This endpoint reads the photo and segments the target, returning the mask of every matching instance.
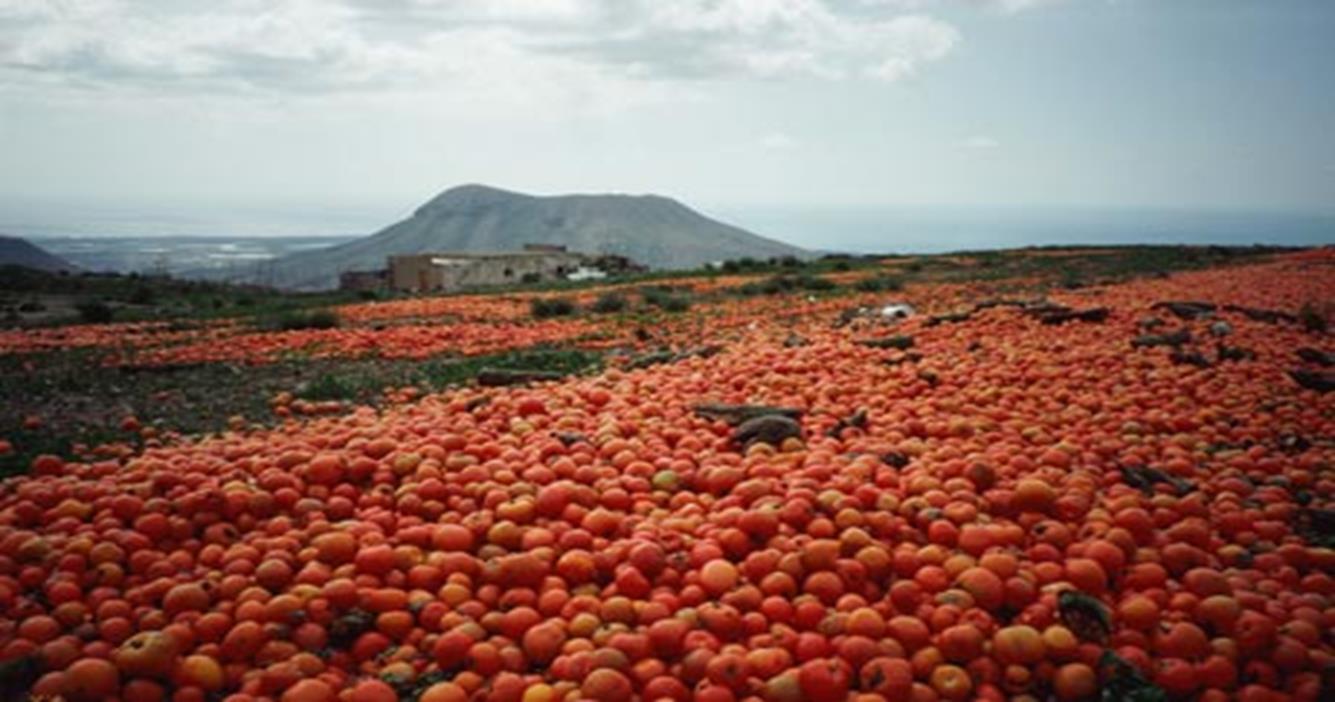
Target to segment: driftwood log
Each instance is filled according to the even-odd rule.
[[[1081,310],[1066,308],[1036,312],[1032,315],[1044,325],[1057,325],[1072,321],[1077,321],[1097,323],[1107,321],[1111,311],[1105,306]]]
[[[1182,319],[1196,319],[1213,314],[1218,307],[1213,303],[1197,301],[1163,301],[1153,304],[1151,309],[1165,309]]]
[[[1317,349],[1309,347],[1304,347],[1296,350],[1296,354],[1301,360],[1319,365],[1323,367],[1327,367],[1335,364],[1335,354],[1327,353]]]
[[[1301,386],[1324,394],[1335,388],[1335,374],[1299,370],[1289,371],[1290,377]]]
[[[761,442],[777,447],[787,438],[800,438],[802,433],[800,424],[794,419],[784,415],[771,414],[748,419],[735,428],[732,439],[744,447],[748,447],[754,443]]]
[[[709,358],[720,353],[724,348],[720,345],[710,345],[691,348],[676,352],[666,349],[648,353],[635,357],[628,362],[626,368],[632,370],[645,368],[664,363],[673,363],[692,358]]]
[[[795,420],[800,418],[803,414],[803,410],[797,408],[759,405],[733,405],[717,403],[706,403],[693,406],[692,410],[696,415],[713,420],[721,420],[733,426],[737,426],[751,419],[767,416],[780,416]]]
[[[905,350],[913,347],[915,343],[913,336],[902,335],[890,336],[892,337],[870,338],[857,340],[855,343],[867,347],[879,349],[894,349]]]
[[[868,420],[868,414],[866,408],[859,408],[851,416],[840,418],[838,422],[827,431],[827,435],[831,437],[838,437],[845,428],[856,428],[861,429],[866,427]]]
[[[1136,337],[1131,343],[1133,348],[1138,348],[1162,346],[1180,346],[1191,341],[1192,337],[1190,331],[1184,328],[1174,332],[1166,334],[1152,335],[1144,335]]]
[[[1273,324],[1283,321],[1294,323],[1299,322],[1298,317],[1285,311],[1245,307],[1236,305],[1225,305],[1224,311],[1239,313],[1253,320]]]

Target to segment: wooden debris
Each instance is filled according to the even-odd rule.
[[[1255,360],[1256,353],[1247,348],[1226,346],[1221,343],[1216,345],[1216,353],[1218,362],[1229,361],[1246,361]]]
[[[564,446],[569,447],[575,444],[588,441],[588,437],[581,433],[575,432],[558,431],[553,433],[553,436],[559,440]]]
[[[1308,347],[1304,347],[1296,350],[1296,354],[1301,360],[1319,365],[1323,367],[1328,367],[1335,364],[1335,354],[1327,353],[1317,349]]]
[[[1040,312],[1032,314],[1043,324],[1050,325],[1057,325],[1072,321],[1077,321],[1098,323],[1106,321],[1110,315],[1110,311],[1106,306],[1081,310],[1067,308]]]
[[[923,326],[930,327],[948,323],[958,323],[967,321],[972,317],[974,310],[969,311],[931,316],[927,319]]]
[[[868,414],[866,408],[860,408],[848,417],[840,418],[838,422],[827,431],[827,435],[833,437],[838,437],[844,429],[851,428],[856,428],[861,429],[866,427],[868,419]]]
[[[762,442],[778,447],[788,438],[801,438],[801,426],[797,421],[787,416],[775,414],[770,414],[749,419],[739,425],[734,431],[733,439],[745,448],[757,442]]]
[[[1324,394],[1335,388],[1335,375],[1327,373],[1301,370],[1295,370],[1289,372],[1290,377],[1301,386]]]
[[[1190,320],[1205,317],[1212,314],[1218,309],[1216,305],[1212,303],[1197,301],[1164,301],[1153,304],[1151,309],[1166,309],[1180,318]]]
[[[913,347],[915,343],[913,336],[901,335],[888,337],[861,339],[854,342],[860,345],[878,349],[894,349],[905,350]]]
[[[1222,308],[1225,311],[1239,313],[1253,320],[1273,324],[1279,323],[1280,321],[1294,323],[1298,322],[1297,316],[1284,311],[1245,307],[1236,305],[1226,305]]]
[[[1133,348],[1140,348],[1162,346],[1178,346],[1190,342],[1192,338],[1190,331],[1184,328],[1171,333],[1154,335],[1144,335],[1134,338],[1131,343]]]
[[[740,425],[748,420],[760,417],[774,415],[795,419],[799,419],[803,414],[803,410],[797,408],[759,405],[732,405],[717,403],[707,403],[693,406],[692,410],[696,415],[713,420],[721,420],[733,426]]]
[[[1207,368],[1211,366],[1210,361],[1201,353],[1194,351],[1188,351],[1174,350],[1170,355],[1170,359],[1173,363],[1183,365],[1192,365],[1201,368]]]
[[[664,363],[673,363],[692,358],[708,358],[716,355],[724,349],[719,345],[707,345],[676,352],[666,349],[641,355],[632,359],[625,367],[632,370],[645,368]]]

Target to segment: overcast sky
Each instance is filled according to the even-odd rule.
[[[1323,0],[0,0],[0,206],[40,209],[111,202],[128,210],[162,208],[370,208],[403,213],[451,184],[477,181],[528,192],[657,192],[706,206],[961,205],[978,204],[1140,206],[1330,212],[1335,199],[1335,1]]]

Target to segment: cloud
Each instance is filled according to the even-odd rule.
[[[0,85],[74,89],[128,89],[154,94],[230,94],[252,92],[286,95],[313,95],[384,90],[518,92],[525,88],[614,89],[657,81],[781,80],[901,80],[948,55],[961,39],[958,31],[943,20],[890,7],[870,8],[845,0],[185,0],[158,3],[129,0],[0,0]]]
[[[767,151],[788,151],[796,148],[800,146],[800,142],[789,134],[780,131],[776,131],[765,134],[758,142],[760,147]]]
[[[1008,14],[1012,14],[1060,2],[1062,0],[967,0],[970,2],[983,8]]]
[[[983,135],[974,135],[957,142],[957,146],[964,149],[973,150],[992,150],[1000,147],[1000,143],[995,139],[989,136]]]
[[[970,5],[988,11],[1006,14],[1012,14],[1062,2],[1062,0],[858,0],[863,6],[891,8],[908,11],[922,11],[951,4],[961,4]]]

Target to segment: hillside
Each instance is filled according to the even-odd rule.
[[[20,266],[36,270],[51,272],[66,271],[77,271],[78,267],[67,261],[46,251],[40,247],[20,237],[0,235],[0,266]]]
[[[749,257],[761,259],[786,255],[803,256],[809,252],[711,219],[674,200],[658,196],[598,195],[532,196],[479,185],[467,185],[447,190],[416,210],[412,216],[368,237],[325,249],[284,256],[229,275],[231,280],[292,289],[317,289],[334,287],[341,271],[383,268],[388,255],[436,251],[516,251],[527,243],[558,244],[578,252],[622,255],[656,269],[689,269],[712,261]]]

